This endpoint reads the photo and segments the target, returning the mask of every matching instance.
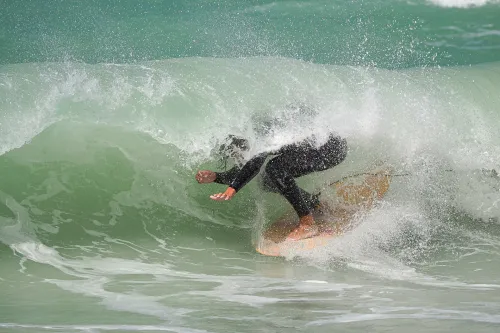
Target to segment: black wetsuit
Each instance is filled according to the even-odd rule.
[[[268,155],[277,155],[268,162],[265,169],[264,178],[264,186],[266,190],[282,194],[290,203],[300,217],[310,214],[311,210],[317,203],[317,198],[298,187],[294,178],[306,175],[313,172],[322,171],[334,167],[343,161],[347,154],[347,144],[345,139],[332,135],[325,144],[317,148],[308,140],[285,146],[274,152],[268,152],[257,155],[248,161],[242,168],[234,167],[226,172],[216,173],[216,177],[215,182],[228,185],[238,191],[258,174]]]

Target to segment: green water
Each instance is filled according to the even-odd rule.
[[[0,0],[0,332],[277,332],[496,332],[500,324],[500,180],[496,172],[500,167],[500,3],[480,0],[391,1],[14,1]],[[285,258],[263,257],[254,250],[262,227],[290,208],[280,196],[262,191],[256,178],[229,202],[213,202],[208,196],[225,188],[217,184],[199,185],[193,178],[198,169],[218,169],[212,148],[230,132],[248,137],[255,153],[314,134],[321,137],[334,130],[348,140],[348,158],[334,169],[300,178],[298,182],[305,190],[314,190],[329,181],[388,165],[396,175],[386,196],[370,213],[358,217],[359,226],[326,246],[307,253],[290,251]],[[261,137],[253,125],[266,116],[279,118],[288,125],[271,137]],[[303,114],[291,115],[285,105],[299,101],[315,107],[317,114],[304,126]]]

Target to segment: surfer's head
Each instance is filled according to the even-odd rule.
[[[318,112],[315,106],[300,101],[287,104],[280,108],[269,110],[266,112],[255,113],[252,117],[253,129],[257,136],[272,136],[283,132],[291,128],[295,128],[297,124],[301,124],[301,126],[309,126],[314,119],[318,116]]]
[[[244,158],[244,153],[249,150],[249,144],[247,139],[230,134],[225,139],[219,147],[218,154],[220,157],[221,164],[225,167],[229,158],[233,159],[236,163],[241,164]]]

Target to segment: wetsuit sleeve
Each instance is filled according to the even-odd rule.
[[[237,191],[238,191],[257,175],[265,161],[267,156],[268,155],[264,153],[256,156],[249,160],[237,174],[233,181],[228,185]]]
[[[214,181],[215,182],[221,184],[229,185],[233,181],[240,170],[239,168],[235,166],[229,170],[224,172],[216,172],[216,177]]]

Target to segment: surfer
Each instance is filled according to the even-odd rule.
[[[302,141],[286,145],[274,151],[258,154],[243,164],[237,164],[230,170],[223,172],[216,172],[208,170],[198,171],[195,178],[200,183],[215,183],[229,185],[225,192],[212,195],[210,198],[218,201],[229,200],[251,180],[258,174],[268,156],[274,156],[268,161],[263,174],[263,184],[266,191],[281,193],[293,207],[299,217],[299,225],[289,234],[288,239],[297,240],[314,236],[319,232],[314,220],[312,210],[319,205],[318,195],[312,195],[299,187],[295,182],[295,178],[307,175],[311,173],[330,169],[343,161],[347,154],[347,144],[345,139],[332,134],[325,143],[318,147],[314,143],[313,137]],[[249,150],[248,140],[230,134],[219,150],[226,162],[228,158],[233,158],[237,161],[242,161],[244,152]]]

